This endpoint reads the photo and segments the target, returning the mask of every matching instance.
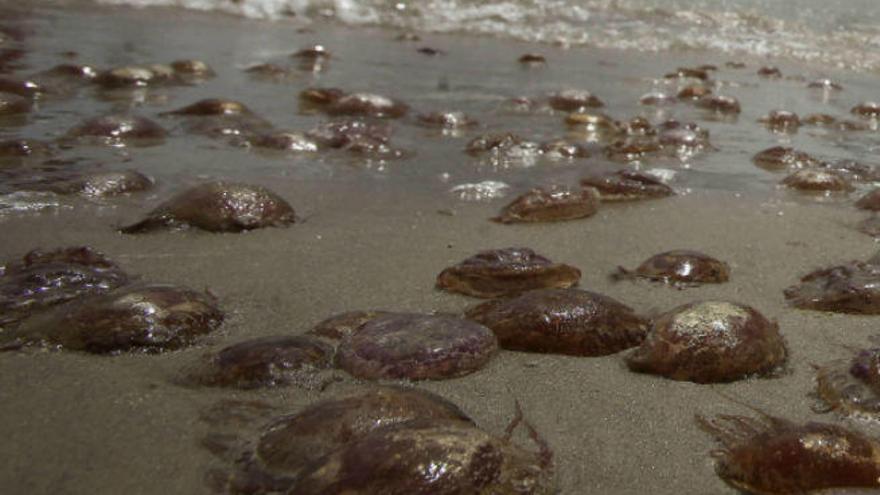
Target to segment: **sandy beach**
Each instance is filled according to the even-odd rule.
[[[747,406],[797,421],[820,420],[871,430],[873,426],[813,412],[814,365],[851,355],[850,348],[864,348],[876,331],[876,317],[830,314],[794,309],[785,303],[782,290],[813,269],[874,255],[876,243],[853,226],[867,214],[852,208],[851,197],[819,200],[776,188],[780,175],[767,173],[748,163],[751,154],[783,140],[828,155],[865,152],[875,133],[839,145],[822,136],[775,137],[753,122],[787,86],[761,92],[744,84],[729,86],[743,98],[745,111],[737,124],[709,123],[718,152],[673,169],[678,197],[604,206],[592,219],[533,225],[501,225],[487,221],[513,196],[486,202],[463,202],[447,192],[451,185],[480,178],[503,178],[518,192],[534,183],[575,179],[602,158],[588,159],[585,165],[553,165],[488,172],[459,151],[465,138],[442,142],[407,124],[396,124],[395,141],[419,153],[419,159],[373,166],[353,165],[344,159],[274,159],[177,134],[164,147],[110,151],[84,148],[72,152],[114,168],[134,167],[157,178],[154,192],[101,202],[61,199],[62,207],[36,213],[5,212],[0,219],[0,260],[14,259],[32,249],[92,245],[142,280],[180,284],[217,293],[228,321],[193,348],[156,355],[102,356],[34,349],[0,353],[0,489],[5,493],[211,493],[204,480],[207,470],[224,465],[198,444],[212,427],[199,418],[212,404],[231,399],[263,401],[288,414],[312,403],[354,391],[363,384],[343,374],[323,391],[291,387],[252,391],[181,387],[173,381],[207,351],[257,336],[304,333],[323,318],[351,309],[458,312],[481,301],[435,290],[434,279],[442,269],[484,249],[523,246],[582,269],[581,288],[609,295],[650,316],[694,300],[723,299],[749,304],[778,322],[791,354],[784,376],[704,386],[629,372],[620,354],[590,358],[503,351],[481,371],[461,378],[412,384],[451,399],[487,431],[500,434],[515,413],[515,400],[553,450],[561,494],[734,494],[714,473],[713,440],[694,425],[694,414],[753,414]],[[695,60],[708,60],[712,53],[685,53],[650,62],[650,55],[595,51],[574,54],[572,62],[539,76],[508,67],[529,44],[431,38],[452,54],[436,68],[420,68],[419,78],[391,81],[382,77],[406,65],[413,47],[384,67],[365,69],[384,50],[400,49],[387,32],[347,31],[347,45],[360,39],[362,56],[347,47],[320,82],[396,92],[416,106],[472,104],[487,128],[532,129],[540,137],[563,133],[558,116],[540,115],[528,120],[490,111],[502,97],[574,83],[575,63],[614,59],[614,69],[584,76],[621,116],[635,114],[644,78]],[[318,34],[298,34],[276,25],[261,32],[254,21],[187,13],[196,33],[183,34],[166,11],[110,10],[120,31],[141,20],[171,32],[165,47],[147,29],[130,37],[152,40],[133,52],[105,50],[101,37],[83,42],[83,57],[105,66],[125,59],[176,59],[190,36],[236,24],[241,31],[239,43],[219,46],[203,57],[218,68],[219,79],[201,87],[181,89],[164,102],[133,105],[150,116],[210,94],[242,99],[272,121],[306,129],[322,117],[294,114],[296,92],[315,80],[304,79],[288,86],[248,84],[235,65],[219,66],[225,59],[241,65],[258,58],[245,54],[261,41],[291,50],[311,40],[328,43],[343,36],[329,28]],[[287,228],[269,228],[242,234],[215,234],[191,230],[132,236],[115,232],[176,190],[209,177],[233,178],[267,186],[289,201],[305,220]],[[731,264],[731,282],[682,290],[644,281],[613,282],[607,277],[618,265],[632,267],[653,254],[677,248],[701,250]],[[35,35],[33,69],[45,68],[69,34],[100,21],[94,12],[48,10],[35,15],[38,33],[57,25],[56,36]],[[42,137],[60,133],[95,104],[82,98],[47,108],[49,118],[2,134]],[[478,51],[497,53],[499,79],[473,87],[481,74],[456,76],[450,71],[469,62],[453,58],[470,43]],[[778,99],[805,112],[808,107],[848,108],[857,95],[818,104],[814,97],[795,94]],[[443,101],[437,93],[421,93],[445,73],[459,90]],[[870,86],[871,76],[852,73],[847,81],[857,94]],[[817,68],[781,61],[784,68],[814,75]],[[747,74],[725,74],[733,80],[750,78],[757,66],[751,60]],[[514,440],[525,448],[535,448],[521,431]]]

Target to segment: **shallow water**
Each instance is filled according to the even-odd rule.
[[[875,76],[785,58],[771,59],[698,50],[651,53],[585,46],[570,49],[487,37],[427,34],[417,43],[395,41],[396,31],[289,20],[277,23],[173,10],[88,9],[47,7],[16,10],[29,31],[22,76],[68,61],[61,52],[77,50],[76,62],[107,66],[198,58],[210,63],[219,76],[197,86],[162,88],[107,102],[89,87],[64,100],[43,100],[23,125],[0,127],[0,136],[48,139],[62,134],[83,118],[123,108],[155,119],[173,132],[164,145],[145,148],[73,147],[61,155],[110,168],[136,168],[158,181],[153,192],[97,202],[41,195],[28,199],[6,196],[0,204],[0,255],[6,260],[32,249],[89,243],[146,280],[211,288],[231,316],[219,332],[196,348],[157,356],[126,355],[109,358],[50,351],[0,353],[0,447],[0,491],[12,493],[207,493],[203,475],[216,461],[197,444],[208,428],[198,417],[204,408],[223,398],[257,398],[289,411],[358,386],[349,378],[321,393],[293,388],[256,392],[186,389],[170,382],[207,350],[255,336],[304,332],[320,319],[345,310],[372,308],[420,311],[460,311],[475,301],[433,290],[436,273],[481,249],[521,245],[583,269],[582,288],[603,292],[649,314],[699,298],[727,298],[751,304],[779,322],[793,352],[792,372],[781,378],[707,387],[630,374],[617,356],[584,358],[504,352],[484,370],[460,379],[418,384],[454,400],[484,428],[500,433],[512,415],[514,398],[555,450],[562,493],[727,493],[711,468],[712,441],[693,426],[692,414],[745,411],[716,391],[776,414],[799,419],[816,419],[809,408],[814,364],[849,354],[845,346],[864,346],[877,325],[872,318],[802,312],[785,306],[781,290],[814,267],[871,255],[876,244],[852,227],[863,215],[852,208],[850,197],[813,198],[777,189],[781,175],[757,168],[749,161],[755,152],[780,143],[828,157],[871,162],[877,146],[876,131],[839,134],[803,127],[794,135],[772,134],[755,121],[770,109],[782,108],[802,114],[824,112],[848,119],[850,106],[873,97]],[[605,111],[618,119],[642,115],[656,121],[670,116],[709,128],[716,149],[685,161],[641,164],[668,177],[681,196],[660,201],[603,207],[594,219],[545,225],[505,226],[486,221],[507,201],[468,202],[448,192],[454,185],[494,179],[510,185],[509,197],[539,183],[572,182],[589,171],[618,167],[597,154],[586,160],[491,163],[462,152],[467,140],[487,130],[512,130],[537,140],[564,136],[563,113],[516,114],[503,109],[502,101],[516,95],[537,96],[566,87],[588,88],[606,102]],[[394,123],[393,145],[415,152],[411,158],[384,162],[331,153],[312,156],[268,155],[185,133],[174,119],[157,115],[209,96],[238,99],[280,128],[306,130],[327,117],[300,113],[296,94],[312,84],[385,94],[407,101],[415,111],[462,109],[481,121],[481,127],[450,138],[414,124],[413,115]],[[286,229],[267,229],[242,235],[183,232],[124,237],[112,228],[133,221],[173,191],[208,178],[240,179],[268,186],[291,202],[306,221]],[[675,248],[701,249],[732,264],[731,283],[681,291],[645,283],[611,283],[606,276],[618,265],[632,267],[652,254]],[[739,98],[744,110],[735,121],[716,121],[682,103],[659,112],[638,104],[639,95],[664,85],[658,79],[678,66],[716,64],[723,92]],[[252,80],[240,69],[263,61],[285,61],[289,52],[316,43],[324,44],[335,54],[325,72],[299,72],[293,80],[277,83]],[[819,76],[838,80],[846,89],[827,98],[804,85]],[[515,60],[534,50],[547,56],[548,66],[525,70]],[[773,63],[789,78],[768,81],[755,75],[758,66]],[[415,51],[420,45],[441,48],[447,54],[430,58]],[[31,199],[49,207],[35,213],[1,207],[35,205]],[[744,70],[723,67],[728,59],[746,62]]]

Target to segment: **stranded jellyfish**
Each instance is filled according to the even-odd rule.
[[[538,289],[507,299],[497,299],[480,304],[465,311],[467,317],[490,328],[496,335],[502,348],[519,351],[587,356],[598,356],[612,354],[637,345],[644,339],[646,322],[627,306],[609,297],[592,292],[574,289]]]
[[[343,339],[352,335],[365,323],[379,316],[384,316],[394,314],[393,312],[378,310],[355,310],[334,315],[321,321],[307,333],[308,334],[337,343]]]
[[[664,78],[669,79],[695,79],[703,81],[709,80],[709,75],[707,69],[700,67],[696,68],[680,67],[673,72],[665,74]]]
[[[398,118],[403,116],[408,112],[409,108],[406,104],[381,95],[366,93],[354,93],[341,96],[327,106],[326,111],[332,115],[345,115],[366,116],[380,118]]]
[[[32,108],[32,102],[26,99],[12,94],[4,94],[0,93],[0,116],[24,114],[30,112]]]
[[[33,250],[26,254],[21,261],[7,263],[0,267],[0,327],[17,322],[41,310],[75,299],[89,295],[101,294],[128,283],[129,277],[117,265],[102,254],[89,247],[84,246],[55,249],[51,251]]]
[[[761,151],[754,155],[752,159],[753,163],[761,168],[772,171],[788,169],[801,169],[820,165],[821,161],[805,152],[798,151],[789,147],[775,146]]]
[[[790,175],[783,179],[780,183],[785,186],[802,191],[811,192],[847,192],[853,190],[853,186],[849,182],[846,177],[834,170],[812,169],[802,169],[794,172]]]
[[[755,309],[744,305],[721,301],[703,301],[680,306],[655,318],[643,343],[626,357],[626,363],[632,371],[662,375],[670,379],[700,383],[729,382],[753,375],[767,375],[783,365],[787,356],[786,346],[776,323],[768,320]]]
[[[539,452],[531,453],[514,446],[507,438],[499,438],[483,433],[458,407],[437,395],[411,388],[386,386],[369,388],[354,395],[318,402],[297,413],[276,418],[260,431],[254,444],[240,442],[238,451],[221,446],[212,449],[235,463],[232,469],[211,473],[216,486],[221,492],[244,493],[347,493],[351,494],[388,493],[491,493],[501,495],[555,493],[551,465],[552,454],[528,422],[529,433],[541,447]],[[204,443],[209,447],[217,447],[217,443],[236,443],[219,434]],[[429,428],[457,433],[443,435],[417,434]],[[437,465],[438,470],[425,468]],[[521,416],[509,428],[515,427]]]
[[[855,204],[856,207],[861,209],[875,211],[880,211],[880,188],[876,188],[871,191],[867,193],[858,200]]]
[[[437,277],[436,286],[441,289],[477,297],[488,298],[516,294],[528,290],[551,287],[568,288],[578,283],[581,275],[580,270],[572,266],[554,262],[528,248],[507,248],[482,251],[456,265],[444,269]]]
[[[534,53],[525,53],[518,58],[518,62],[526,66],[541,66],[546,65],[547,61],[544,55]]]
[[[722,446],[711,454],[716,458],[716,473],[727,483],[737,489],[749,493],[773,495],[812,493],[830,493],[835,489],[864,489],[852,493],[875,493],[880,487],[880,442],[861,433],[837,425],[811,422],[801,425],[781,418],[765,415],[759,419],[741,416],[721,415],[711,420],[697,415],[697,424],[716,439]]]
[[[489,133],[478,136],[469,141],[465,147],[465,151],[470,154],[475,155],[493,150],[509,148],[523,143],[525,139],[518,135],[510,132],[502,133]]]
[[[205,356],[197,368],[189,374],[187,381],[203,385],[248,389],[281,386],[299,382],[305,380],[311,372],[332,367],[334,348],[317,337],[307,336],[275,336],[252,339],[228,346],[214,354]]]
[[[319,151],[319,143],[308,137],[305,133],[293,131],[273,131],[271,132],[257,135],[249,139],[247,143],[251,146],[264,149],[271,150],[306,153]]]
[[[864,416],[876,419],[880,416],[880,348],[872,348],[859,351],[854,357],[835,361],[825,365],[817,367],[817,397],[826,403],[829,409],[836,410],[846,415]]]
[[[712,89],[704,84],[691,84],[679,90],[676,96],[680,99],[685,100],[698,100],[712,94]]]
[[[474,372],[483,367],[496,353],[498,344],[494,334],[486,327],[470,321],[450,316],[436,316],[412,314],[387,314],[371,319],[358,328],[353,334],[342,339],[337,350],[336,365],[359,379],[409,379],[413,380],[454,378]]]
[[[739,101],[733,97],[725,95],[712,95],[710,94],[698,99],[695,104],[699,108],[710,111],[716,114],[723,115],[738,115],[741,111],[741,107]]]
[[[592,187],[598,190],[601,201],[625,201],[666,197],[674,195],[674,190],[655,177],[640,171],[626,169],[623,170],[585,177],[580,182],[582,186]]]
[[[589,91],[577,89],[568,89],[549,94],[549,106],[555,110],[573,112],[589,108],[595,108],[604,106],[603,102]]]
[[[597,190],[591,187],[573,188],[562,186],[553,186],[544,188],[536,188],[518,197],[502,209],[500,215],[491,219],[500,223],[515,223],[546,222],[570,220],[592,216],[596,213],[599,203],[599,194]]]
[[[83,196],[95,198],[107,197],[148,190],[153,186],[153,181],[145,175],[133,170],[107,171],[78,174],[73,177],[51,180],[47,183],[39,186],[39,190],[47,190],[59,194],[77,194]]]
[[[173,197],[150,212],[144,220],[120,229],[124,233],[141,233],[166,228],[178,228],[193,227],[214,232],[238,232],[271,226],[282,226],[294,223],[296,219],[293,208],[283,199],[265,188],[246,184],[217,181],[195,186]]]
[[[148,146],[162,143],[167,134],[163,128],[151,120],[142,117],[125,115],[107,115],[89,119],[70,130],[67,134],[69,138],[89,140],[113,146],[133,145],[138,146]]]
[[[551,468],[551,454],[544,444],[541,452],[529,452],[515,445],[506,438],[497,437],[459,420],[417,420],[412,422],[376,429],[307,467],[291,492],[301,495],[323,495],[333,493],[356,495],[411,493],[487,494],[510,495],[524,494],[537,495],[551,495],[558,492]],[[538,438],[532,429],[533,437]]]
[[[251,110],[241,103],[237,101],[217,98],[201,99],[194,103],[173,111],[165,112],[165,114],[172,115],[197,116],[213,116],[228,115],[251,114]]]
[[[868,118],[875,119],[880,116],[880,103],[875,102],[871,101],[867,101],[859,104],[851,108],[851,113],[859,116]]]
[[[797,114],[789,111],[781,110],[773,110],[765,116],[759,119],[759,122],[764,124],[769,130],[776,132],[796,132],[800,125],[800,120]]]
[[[442,112],[435,112],[417,115],[417,122],[423,126],[439,128],[446,130],[457,130],[470,127],[474,127],[479,123],[463,112],[457,111],[444,111]]]
[[[869,314],[880,314],[880,265],[852,260],[850,263],[817,270],[802,277],[799,284],[786,288],[784,293],[788,302],[797,308],[844,313]]]
[[[122,287],[98,296],[76,300],[25,321],[12,335],[23,341],[43,343],[66,349],[102,354],[130,351],[157,352],[185,347],[192,344],[197,338],[216,329],[223,320],[223,313],[216,305],[214,297],[208,294],[174,286],[153,284]]]
[[[775,79],[782,77],[782,73],[777,67],[773,66],[762,66],[757,70],[757,74],[762,77],[768,78]]]
[[[652,256],[642,263],[634,270],[628,270],[622,267],[618,267],[618,272],[612,275],[614,279],[631,278],[638,277],[675,285],[697,285],[705,283],[722,283],[729,280],[729,266],[724,262],[702,253],[689,250],[673,250]]]

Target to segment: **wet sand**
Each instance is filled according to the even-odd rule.
[[[459,311],[475,301],[433,290],[433,278],[442,268],[484,248],[525,245],[584,270],[581,287],[607,294],[647,313],[698,299],[718,298],[742,301],[777,319],[791,349],[790,373],[778,379],[752,379],[725,385],[700,385],[629,373],[619,356],[583,358],[504,351],[483,370],[464,378],[416,384],[456,402],[483,427],[499,434],[513,415],[515,399],[555,451],[562,493],[730,493],[713,473],[710,438],[694,427],[693,414],[751,413],[717,392],[780,416],[801,420],[820,419],[810,411],[813,364],[848,355],[845,346],[862,346],[876,330],[874,318],[792,310],[784,304],[781,290],[810,268],[873,254],[873,243],[847,226],[860,216],[844,209],[714,193],[603,209],[594,219],[546,225],[501,226],[486,221],[496,207],[477,205],[456,208],[456,216],[437,215],[435,206],[418,196],[374,197],[369,207],[351,215],[364,198],[360,194],[326,187],[321,193],[291,184],[279,191],[297,204],[312,205],[321,215],[287,229],[268,229],[241,235],[190,232],[129,237],[108,230],[116,215],[73,220],[68,213],[4,221],[5,251],[11,255],[36,246],[93,245],[146,279],[212,288],[231,316],[220,332],[193,349],[156,356],[127,355],[107,357],[55,352],[7,353],[0,355],[0,402],[3,410],[0,482],[10,493],[120,493],[206,493],[202,478],[207,467],[220,464],[197,445],[208,428],[197,419],[201,411],[222,398],[259,399],[293,412],[312,402],[354,389],[357,382],[348,378],[321,393],[293,388],[251,392],[187,389],[168,383],[209,348],[257,336],[303,332],[328,315],[351,309],[376,308],[417,311]],[[679,290],[645,282],[608,282],[607,275],[618,264],[632,266],[649,255],[674,246],[705,250],[732,264],[732,281],[719,286]]]
[[[674,183],[683,194],[669,199],[603,207],[594,218],[540,225],[500,225],[487,221],[507,200],[465,204],[445,192],[454,183],[436,180],[443,169],[464,180],[479,176],[462,153],[391,164],[385,172],[332,162],[275,161],[181,137],[160,148],[130,151],[132,162],[159,179],[157,192],[96,204],[75,201],[66,208],[35,214],[7,214],[0,218],[0,259],[16,258],[31,249],[88,244],[145,280],[212,289],[230,317],[219,331],[191,349],[159,355],[102,356],[34,350],[0,353],[0,489],[6,493],[209,493],[203,477],[209,468],[223,465],[198,444],[210,428],[198,416],[222,399],[258,399],[292,413],[313,402],[355,390],[360,384],[348,377],[320,392],[293,387],[251,392],[184,388],[171,382],[207,351],[253,337],[307,331],[318,321],[341,311],[372,308],[407,311],[459,311],[480,301],[434,290],[434,277],[445,267],[484,249],[523,245],[584,271],[580,287],[612,296],[648,315],[699,299],[729,299],[752,305],[778,322],[791,351],[788,374],[776,379],[751,379],[725,385],[698,385],[628,372],[620,354],[596,359],[502,351],[485,369],[460,379],[414,384],[452,400],[490,432],[501,433],[514,414],[514,400],[553,449],[562,494],[601,493],[734,493],[713,472],[712,439],[694,426],[693,414],[753,414],[730,398],[784,418],[852,423],[812,412],[813,365],[849,355],[847,346],[862,347],[876,331],[876,318],[794,310],[786,305],[781,291],[811,269],[874,255],[875,241],[852,228],[864,215],[844,200],[818,201],[775,189],[779,177],[753,168],[747,158],[776,139],[752,122],[761,102],[753,101],[740,127],[713,131],[713,143],[734,141],[724,152],[693,163],[696,172]],[[267,186],[289,200],[306,221],[283,229],[270,228],[243,234],[214,234],[192,231],[131,236],[116,233],[113,228],[133,220],[172,191],[203,176],[242,178]],[[618,265],[632,267],[654,253],[679,248],[702,250],[731,264],[730,283],[680,290],[646,282],[611,282],[607,276]],[[504,177],[520,190],[538,177],[575,177],[583,171],[575,166],[513,172]],[[194,90],[164,108],[189,101],[196,94],[223,89],[225,82]],[[403,129],[402,143],[415,145],[425,138]],[[367,33],[364,38],[379,47],[393,46],[384,38]],[[24,132],[69,125],[68,121],[50,121]],[[232,20],[208,17],[200,22],[212,27]],[[271,118],[284,113],[260,99]],[[343,56],[326,77],[346,79],[332,71],[345,65]],[[608,99],[632,100],[633,94],[608,94]],[[261,87],[242,90],[255,101]],[[677,58],[659,64],[670,69],[681,63]],[[300,126],[317,117],[291,117]],[[146,17],[169,15],[166,11],[148,11]],[[527,45],[507,47],[506,57]],[[414,95],[419,87],[405,87],[401,92]],[[639,71],[655,74],[657,63]],[[524,434],[515,441],[531,448]],[[852,75],[855,86],[868,76]],[[633,66],[647,56],[632,55]],[[283,89],[293,95],[302,84]],[[542,79],[541,88],[558,85]],[[550,129],[549,117],[539,131]]]

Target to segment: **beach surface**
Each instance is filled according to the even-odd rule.
[[[124,107],[176,128],[157,114],[208,96],[238,99],[280,127],[306,130],[326,117],[297,112],[297,92],[313,84],[389,94],[420,110],[463,108],[482,122],[482,128],[458,137],[443,137],[407,122],[396,122],[393,143],[416,154],[400,161],[372,162],[346,156],[267,156],[175,130],[163,147],[121,149],[77,148],[66,153],[114,169],[135,168],[155,178],[156,190],[101,202],[57,198],[57,206],[38,211],[0,210],[0,259],[14,259],[33,249],[89,244],[146,281],[180,284],[214,292],[229,317],[219,330],[190,349],[156,355],[127,354],[108,356],[35,349],[0,354],[0,493],[211,493],[204,475],[223,464],[199,444],[212,427],[199,417],[222,400],[260,400],[290,414],[320,400],[350,393],[364,384],[344,375],[321,391],[292,387],[253,391],[182,387],[174,381],[208,351],[257,336],[300,334],[331,315],[357,309],[457,313],[481,301],[435,290],[436,274],[483,249],[523,246],[583,270],[580,288],[606,294],[649,316],[695,300],[720,299],[747,303],[778,322],[791,354],[783,376],[704,386],[629,372],[621,354],[590,358],[503,351],[482,370],[462,378],[411,384],[452,400],[488,432],[500,434],[515,414],[515,401],[552,449],[561,494],[734,494],[714,473],[713,439],[695,426],[694,414],[755,414],[749,407],[797,421],[817,420],[849,425],[876,434],[877,426],[813,412],[814,367],[868,346],[877,329],[877,317],[820,313],[788,307],[782,291],[813,269],[872,256],[878,250],[874,240],[853,228],[866,215],[851,206],[857,196],[810,197],[778,188],[781,175],[756,168],[749,158],[770,145],[787,144],[828,157],[862,159],[874,152],[875,131],[843,136],[805,130],[795,135],[773,135],[754,121],[772,108],[841,114],[869,94],[876,76],[789,61],[740,57],[747,69],[718,71],[728,92],[740,98],[744,111],[735,122],[703,121],[719,151],[656,167],[680,194],[663,200],[603,205],[595,216],[581,220],[530,225],[502,225],[488,221],[510,198],[536,184],[574,181],[589,171],[614,166],[598,156],[586,160],[496,167],[461,152],[467,140],[486,130],[513,130],[543,139],[565,134],[561,114],[515,115],[497,109],[506,97],[541,94],[567,86],[591,88],[615,116],[659,115],[637,104],[639,95],[657,86],[654,79],[680,66],[724,62],[731,57],[707,51],[656,54],[598,49],[571,49],[478,37],[428,35],[417,45],[394,41],[394,32],[317,24],[302,33],[293,25],[159,9],[48,7],[26,12],[33,31],[27,72],[49,68],[75,40],[80,60],[104,66],[199,57],[215,67],[219,77],[199,86],[162,90],[139,101],[100,101],[88,94],[44,106],[25,126],[0,129],[2,137],[57,137],[82,118]],[[175,191],[208,178],[235,179],[266,186],[288,200],[303,220],[287,228],[268,228],[242,234],[214,234],[192,230],[132,236],[114,230],[135,220]],[[673,249],[697,249],[731,264],[730,282],[681,290],[645,281],[612,282],[608,277],[618,266],[633,267],[653,254]],[[328,71],[279,84],[252,81],[240,69],[314,43],[323,43],[335,52]],[[846,86],[845,94],[823,99],[805,89],[803,80],[760,81],[753,73],[769,62],[806,79],[834,76]],[[507,198],[465,202],[448,191],[454,185],[492,179],[511,185]],[[549,60],[547,68],[525,72],[515,61],[525,51],[542,51]],[[686,121],[701,118],[690,106],[661,111]],[[414,52],[422,44],[444,49],[448,55],[430,58]],[[517,434],[515,442],[532,449],[526,434]]]

